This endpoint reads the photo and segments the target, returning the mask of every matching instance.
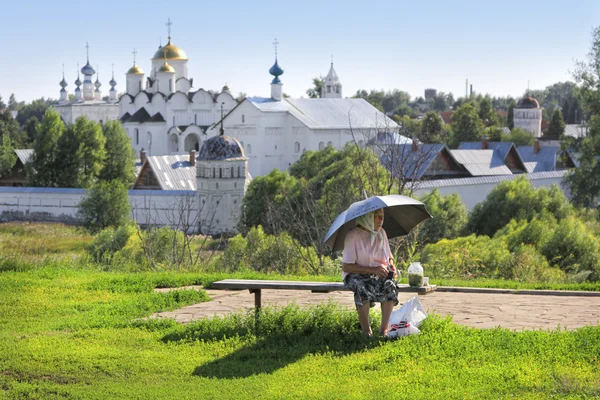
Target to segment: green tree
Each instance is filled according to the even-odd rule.
[[[548,128],[547,136],[553,138],[560,138],[564,135],[565,129],[565,124],[562,113],[561,113],[560,109],[556,108],[552,114],[552,118],[550,124]]]
[[[22,144],[26,142],[26,134],[20,130],[17,122],[11,115],[10,111],[6,110],[6,111],[0,113],[0,137],[6,136],[10,138],[13,144],[16,148],[20,148]]]
[[[313,87],[309,88],[306,92],[310,99],[311,98],[320,98],[321,96],[323,86],[324,82],[324,78],[322,76],[313,78]]]
[[[64,129],[57,142],[54,155],[54,173],[55,179],[54,186],[67,188],[72,187],[80,187],[81,177],[80,164],[80,139],[77,135],[73,125],[69,125]]]
[[[444,125],[442,119],[436,112],[428,111],[421,122],[421,131],[419,137],[420,140],[425,143],[444,143],[446,139],[446,133],[444,129]]]
[[[513,142],[515,146],[519,146],[528,145],[529,146],[534,144],[535,138],[530,132],[526,131],[519,127],[516,127],[511,130],[509,134],[501,134],[501,141],[506,142]]]
[[[475,107],[472,104],[468,103],[461,106],[452,116],[451,126],[452,128],[452,144],[456,146],[461,142],[476,141],[480,141],[483,135],[483,130],[484,126],[479,116]]]
[[[29,186],[51,187],[58,186],[59,177],[64,171],[61,170],[59,164],[59,151],[58,144],[65,128],[65,126],[58,112],[53,109],[48,109],[43,117],[37,134],[33,143],[33,156],[31,162],[27,164],[28,172]]]
[[[575,205],[585,207],[596,207],[598,203],[598,196],[600,196],[600,164],[598,160],[598,155],[600,155],[600,116],[593,116],[588,127],[588,135],[584,138],[568,138],[563,144],[563,150],[571,149],[576,153],[579,160],[579,165],[575,168],[571,169],[565,179],[565,181],[571,193],[571,200]]]
[[[107,121],[103,127],[103,134],[105,138],[105,145],[106,159],[98,178],[105,181],[120,180],[126,187],[130,187],[133,183],[135,179],[134,170],[134,160],[132,147],[126,131],[118,121]]]
[[[37,135],[39,128],[39,121],[37,117],[33,116],[27,120],[27,121],[24,127],[24,131],[26,132],[28,140],[31,144],[34,141]]]
[[[554,185],[549,189],[541,188],[536,190],[525,177],[519,177],[514,180],[501,182],[494,188],[483,202],[477,204],[471,212],[468,226],[470,231],[475,234],[492,236],[513,219],[518,221],[523,220],[531,221],[533,217],[538,215],[543,211],[549,212],[559,221],[571,214],[572,208],[560,188]]]
[[[12,142],[9,136],[0,136],[0,177],[3,177],[10,172],[15,164],[17,157],[13,147]]]
[[[517,105],[515,101],[513,100],[509,103],[508,108],[507,117],[508,123],[508,127],[512,130],[514,127],[514,109],[516,106]]]
[[[106,139],[103,134],[101,125],[84,117],[78,117],[72,128],[76,141],[79,145],[76,153],[78,174],[76,183],[77,187],[81,187],[86,188],[91,186],[99,176],[104,164],[106,155],[105,144]]]
[[[583,102],[584,108],[590,115],[600,115],[600,26],[593,29],[590,50],[587,56],[587,60],[577,62],[574,74],[575,80],[579,87],[580,96]]]
[[[423,245],[430,243],[435,243],[442,239],[453,239],[462,234],[468,221],[468,213],[466,208],[459,195],[455,193],[442,197],[437,188],[420,199],[426,206],[433,218],[428,219],[423,223],[418,231],[418,244]]]
[[[488,126],[492,125],[496,125],[497,119],[496,114],[493,108],[491,99],[488,95],[479,103],[479,112],[478,114],[481,120]]]
[[[8,103],[8,109],[13,111],[18,109],[18,103],[14,94],[15,93],[11,93]]]
[[[19,112],[16,118],[19,125],[24,126],[31,117],[35,117],[39,121],[42,119],[46,111],[50,105],[56,103],[56,100],[46,99],[42,97],[42,98],[34,100],[29,104],[27,104],[19,108]]]
[[[118,227],[127,224],[129,220],[130,207],[127,188],[119,181],[114,181],[110,182],[99,182],[92,186],[84,199],[82,199],[78,207],[78,216],[81,220],[84,226],[94,233],[98,232],[107,227]]]
[[[6,105],[3,101],[1,94],[0,96],[0,111],[6,107]]]

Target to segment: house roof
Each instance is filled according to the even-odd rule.
[[[419,144],[415,152],[411,143],[402,145],[393,146],[392,151],[386,151],[379,157],[382,164],[396,175],[401,175],[410,179],[421,179],[424,175],[440,152],[448,148],[443,144]]]
[[[556,170],[556,164],[561,152],[560,147],[556,146],[541,146],[538,153],[536,154],[533,146],[519,146],[518,149],[520,155],[525,164],[528,173],[531,172],[537,172],[552,171]]]
[[[393,129],[399,127],[396,123],[378,110],[365,100],[360,98],[343,99],[337,98],[299,99],[284,98],[280,102],[269,98],[252,97],[246,99],[263,112],[287,112],[291,114],[311,129],[362,129],[366,128]]]
[[[585,125],[575,124],[567,124],[565,127],[565,133],[564,131],[565,136],[578,138],[576,137],[585,137],[587,134],[587,128]]]
[[[146,162],[148,163],[160,185],[161,189],[166,190],[196,190],[196,169],[189,161],[189,155],[166,155],[164,156],[148,156]]]
[[[368,145],[397,145],[412,144],[412,139],[405,136],[401,135],[396,132],[378,132],[376,136],[368,140]]]
[[[439,112],[439,115],[445,124],[450,124],[453,113],[452,111],[448,111],[446,112]]]
[[[561,178],[565,176],[568,172],[567,170],[561,170],[559,171],[554,171],[530,173],[517,175],[501,175],[493,176],[471,177],[423,181],[412,183],[413,188],[418,189],[443,187],[454,186],[465,186],[487,184],[516,179],[521,176],[523,176],[530,180]]]
[[[33,149],[16,149],[14,150],[21,163],[24,165],[31,161],[32,157],[33,157],[34,151]]]
[[[503,159],[498,156],[492,149],[485,150],[480,149],[478,150],[449,150],[454,159],[460,164],[473,176],[480,176],[499,175],[512,174],[512,172],[505,164]]]

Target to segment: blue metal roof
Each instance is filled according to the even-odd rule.
[[[556,170],[556,164],[561,152],[559,146],[541,146],[537,154],[534,151],[534,146],[519,146],[518,151],[527,168],[527,172],[535,172],[552,171]]]
[[[470,177],[463,178],[445,179],[433,180],[416,182],[412,184],[415,188],[421,189],[424,188],[430,188],[454,186],[462,186],[477,185],[502,182],[500,181],[512,180],[522,176],[526,177],[529,180],[551,179],[562,178],[568,173],[568,170],[561,170],[559,171],[552,171],[521,174],[500,175],[494,176]]]

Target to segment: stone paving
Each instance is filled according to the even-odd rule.
[[[587,325],[600,325],[600,297],[474,293],[448,292],[438,292],[418,297],[427,311],[442,315],[451,315],[456,323],[478,328],[490,328],[499,326],[511,329],[553,329],[559,327],[569,329],[574,329]],[[206,289],[211,301],[185,307],[174,311],[157,313],[152,316],[158,318],[172,318],[179,322],[186,323],[202,318],[225,315],[232,312],[250,309],[254,306],[254,295],[245,290],[236,291]],[[262,290],[263,306],[269,305],[284,306],[293,302],[301,306],[314,305],[320,302],[334,301],[345,307],[354,308],[352,293],[347,291],[324,293],[314,293],[304,290]],[[399,299],[401,303],[411,298],[414,294],[400,292]],[[157,289],[157,291],[164,291],[173,289]],[[199,289],[199,286],[185,288]]]

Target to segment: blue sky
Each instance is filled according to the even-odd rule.
[[[125,72],[132,64],[132,50],[136,47],[138,64],[147,72],[150,68],[150,60],[161,40],[165,44],[167,35],[166,20],[171,17],[173,43],[186,51],[189,57],[189,73],[195,88],[220,89],[227,81],[236,96],[240,91],[253,96],[266,96],[270,94],[268,70],[273,63],[273,39],[279,40],[279,64],[286,72],[281,78],[284,92],[294,97],[304,96],[314,76],[327,75],[332,53],[335,67],[343,85],[344,96],[351,96],[359,89],[402,89],[417,97],[429,86],[459,96],[464,94],[467,77],[476,92],[502,96],[523,94],[529,80],[531,89],[540,89],[553,83],[570,79],[575,60],[584,59],[589,49],[592,28],[600,24],[600,0],[560,1],[515,1],[491,2],[466,0],[415,2],[374,0],[368,1],[235,1],[194,1],[180,0],[171,2],[113,1],[92,2],[16,0],[2,6],[0,17],[0,36],[4,42],[0,65],[0,94],[6,102],[11,92],[26,102],[41,96],[58,98],[63,62],[69,93],[73,93],[78,61],[82,66],[86,61],[86,40],[90,46],[90,63],[98,65],[104,94],[108,93],[111,68],[113,62],[118,92],[125,89]]]

